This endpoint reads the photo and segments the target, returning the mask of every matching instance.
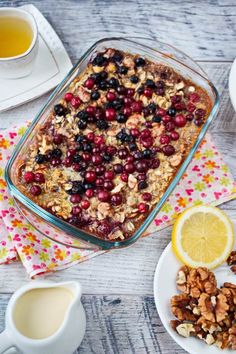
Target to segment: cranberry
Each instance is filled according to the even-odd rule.
[[[100,225],[98,227],[98,232],[103,235],[108,236],[111,231],[111,225],[105,220],[103,221],[101,221]]]
[[[160,160],[156,158],[157,159],[153,159],[152,162],[152,163],[151,167],[154,169],[158,168],[160,165]]]
[[[123,172],[123,168],[122,164],[114,164],[113,169],[114,167],[114,172],[118,174],[122,173]]]
[[[137,175],[137,179],[140,181],[145,180],[147,177],[145,173],[141,173]]]
[[[71,102],[71,101],[74,97],[75,96],[71,93],[69,92],[65,94],[64,98],[66,102]]]
[[[82,198],[81,198],[80,194],[75,194],[71,196],[70,199],[71,203],[76,204],[80,202]]]
[[[30,189],[30,193],[35,196],[37,196],[41,194],[42,192],[42,190],[40,186],[36,185],[32,185]]]
[[[148,107],[144,107],[142,111],[143,111],[143,113],[144,117],[148,117],[150,114]]]
[[[95,171],[98,176],[100,176],[104,174],[105,170],[105,166],[101,165],[100,166],[96,166]]]
[[[66,154],[68,158],[69,157],[73,157],[77,152],[77,150],[75,149],[68,149]]]
[[[73,170],[77,172],[81,171],[81,164],[77,163],[73,163],[72,166]]]
[[[117,97],[115,93],[111,91],[109,91],[106,96],[106,97],[109,102],[113,102],[116,98]]]
[[[162,150],[163,152],[166,156],[170,156],[174,154],[175,152],[175,148],[171,145],[167,145],[163,146]]]
[[[151,131],[149,129],[145,129],[143,130],[142,130],[140,135],[142,139],[143,138],[147,138],[151,136]]]
[[[71,100],[71,104],[74,108],[78,108],[80,106],[81,102],[80,98],[78,97],[73,97]]]
[[[177,141],[179,138],[179,133],[175,131],[172,131],[170,134],[171,141],[172,140]]]
[[[125,148],[123,148],[118,151],[118,155],[120,159],[126,159],[126,158],[128,155],[128,150]]]
[[[85,175],[85,180],[90,183],[91,183],[95,181],[97,176],[96,175],[95,171],[87,171]]]
[[[88,141],[93,142],[95,137],[95,134],[93,132],[89,132],[91,133],[88,133],[86,137],[87,137]]]
[[[96,145],[100,145],[105,143],[105,141],[103,137],[104,136],[101,136],[97,135],[96,137],[95,135],[94,142]]]
[[[94,195],[94,191],[91,189],[87,189],[85,193],[88,198],[92,198]]]
[[[135,92],[135,90],[131,88],[130,88],[128,89],[127,90],[126,94],[129,98],[130,97],[134,96]]]
[[[198,118],[199,119],[195,119],[194,122],[196,126],[200,127],[203,123],[202,119]]]
[[[190,103],[187,105],[187,111],[191,113],[193,113],[196,108],[196,106],[194,104]]]
[[[153,138],[151,137],[147,137],[149,138],[144,139],[141,141],[143,146],[146,148],[150,148],[153,144]]]
[[[142,101],[136,101],[131,104],[131,109],[133,113],[141,113],[142,111],[143,105]]]
[[[120,177],[123,182],[128,182],[128,174],[126,173],[122,173]]]
[[[61,159],[58,157],[54,157],[56,158],[52,158],[50,161],[51,165],[54,167],[59,166],[61,163]]]
[[[152,196],[151,193],[146,192],[142,194],[142,199],[145,201],[151,201],[152,200]]]
[[[124,166],[125,171],[130,174],[134,172],[135,171],[135,167],[133,163],[126,163]]]
[[[177,127],[183,127],[185,126],[187,121],[185,116],[181,114],[177,114],[179,115],[176,115],[173,119],[174,122]]]
[[[109,191],[111,191],[114,187],[114,183],[112,181],[108,180],[104,182],[104,188]]]
[[[191,93],[189,96],[189,100],[195,103],[199,102],[200,100],[200,96],[196,93]]]
[[[110,199],[110,193],[107,191],[103,190],[99,192],[97,198],[98,196],[98,199],[102,202],[108,202]]]
[[[86,88],[91,89],[92,89],[95,83],[94,79],[93,78],[89,78],[85,81],[84,85]]]
[[[166,115],[162,117],[162,121],[164,125],[165,123],[165,125],[171,121],[171,117],[168,115]]]
[[[147,121],[146,120],[145,125],[147,128],[152,128],[153,125],[151,121]]]
[[[39,183],[45,183],[45,178],[43,173],[36,173],[35,176],[35,181]]]
[[[94,165],[100,165],[102,163],[103,159],[101,155],[99,154],[94,154],[92,157],[92,161]]]
[[[191,113],[190,113],[186,115],[186,120],[188,121],[192,121],[194,119],[194,115]]]
[[[63,142],[63,138],[64,138],[62,134],[56,134],[55,136],[54,134],[53,140],[54,144],[58,145],[62,143]]]
[[[112,205],[117,206],[121,204],[122,204],[122,197],[121,193],[116,193],[112,195],[111,200]]]
[[[96,107],[90,105],[88,106],[87,106],[86,110],[87,114],[91,117],[94,117],[95,113]]]
[[[147,162],[144,160],[140,160],[142,161],[138,161],[136,164],[136,171],[139,172],[146,172],[148,168]]]
[[[114,121],[116,118],[116,112],[114,108],[107,108],[105,111],[105,116],[107,121]]]
[[[171,99],[172,103],[176,103],[181,101],[181,99],[182,99],[180,95],[175,95],[171,97]]]
[[[132,111],[130,107],[124,107],[123,112],[126,117],[130,116],[132,113]]]
[[[104,179],[102,177],[98,177],[95,182],[95,183],[97,187],[102,187],[104,183]]]
[[[203,118],[206,114],[206,111],[203,109],[199,108],[195,111],[195,115],[199,118]]]
[[[106,171],[104,175],[105,179],[109,180],[113,180],[114,176],[114,172],[111,170],[107,171]]]
[[[169,144],[171,139],[170,138],[168,135],[161,135],[160,138],[160,143],[164,145]]]
[[[177,104],[176,102],[174,106],[176,110],[180,111],[185,109],[186,108],[184,103],[182,102],[178,102]]]
[[[123,86],[121,85],[117,87],[116,91],[121,95],[126,95],[127,91],[127,89]]]
[[[130,134],[134,137],[138,137],[140,134],[139,130],[137,128],[133,128],[130,130]]]
[[[88,152],[84,152],[83,151],[82,156],[83,161],[87,162],[91,161],[91,156]]]
[[[117,151],[116,147],[112,146],[108,146],[106,151],[107,151],[108,154],[112,156],[114,156],[115,155]]]
[[[174,130],[175,128],[175,124],[172,122],[168,122],[165,127],[166,131],[170,132]]]
[[[99,145],[100,151],[105,152],[106,152],[107,148],[106,144],[105,143],[101,143],[100,147]]]
[[[163,117],[166,113],[166,111],[164,109],[160,108],[158,108],[155,113],[157,116]]]
[[[80,206],[81,204],[82,209],[88,209],[90,206],[90,202],[87,200],[82,200]]]
[[[104,118],[105,116],[104,110],[102,108],[98,107],[97,107],[95,111],[95,115],[96,119],[99,119],[97,120]]]
[[[35,174],[32,172],[25,172],[24,176],[23,177],[26,183],[30,183],[34,182],[35,178]]]
[[[80,207],[78,206],[74,206],[72,209],[72,214],[75,215],[79,215],[81,212],[82,211]]]
[[[127,157],[127,162],[133,162],[134,161],[134,157],[130,155]]]
[[[147,87],[148,88],[145,88],[143,93],[146,97],[151,98],[153,93],[152,89],[151,89]]]
[[[130,106],[134,101],[134,99],[130,97],[126,97],[125,96],[124,101],[125,106]]]
[[[138,206],[138,209],[140,213],[144,213],[148,212],[149,208],[148,204],[142,203],[141,202]]]

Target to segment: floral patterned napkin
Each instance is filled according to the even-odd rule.
[[[27,272],[31,278],[48,272],[66,268],[104,252],[105,251],[93,250],[75,249],[61,245],[45,237],[29,224],[25,218],[18,212],[8,191],[4,177],[4,169],[7,161],[10,157],[15,146],[26,129],[26,127],[16,127],[12,129],[1,132],[0,137],[0,263],[9,263],[18,259],[22,262]],[[147,235],[155,232],[171,224],[178,214],[183,211],[186,207],[202,203],[217,205],[236,197],[236,188],[232,177],[228,169],[219,153],[213,144],[209,135],[208,135],[196,153],[194,158],[178,185],[161,210],[157,217],[144,234]]]

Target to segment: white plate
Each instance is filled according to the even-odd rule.
[[[232,65],[229,78],[229,92],[232,104],[236,112],[236,59],[235,59]]]
[[[21,7],[32,14],[36,20],[39,32],[39,50],[32,73],[28,77],[17,79],[0,79],[0,112],[10,109],[40,96],[52,89],[58,85],[66,75],[72,66],[70,59],[61,41],[49,23],[34,5],[25,5]]]
[[[171,243],[168,245],[162,254],[157,265],[154,278],[154,295],[156,307],[160,318],[165,328],[172,338],[186,351],[191,354],[197,354],[201,353],[208,354],[232,354],[233,350],[222,350],[216,347],[215,345],[209,346],[204,342],[199,339],[191,337],[185,338],[179,335],[171,328],[170,323],[171,320],[175,319],[170,310],[170,300],[172,296],[179,293],[176,287],[176,276],[181,264],[174,255],[172,251]],[[217,280],[218,288],[225,282],[229,282],[236,283],[236,276],[231,272],[229,267],[225,264],[214,270]],[[236,230],[236,224],[234,224],[235,232]]]

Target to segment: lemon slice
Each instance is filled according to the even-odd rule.
[[[180,261],[191,267],[197,267],[202,266],[211,269],[216,267],[223,263],[227,258],[232,250],[234,243],[234,233],[233,226],[227,215],[218,208],[209,206],[200,205],[188,209],[181,214],[177,219],[172,230],[172,247],[175,254]]]

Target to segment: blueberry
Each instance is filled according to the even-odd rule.
[[[106,102],[105,105],[106,110],[108,108],[114,108],[114,106],[113,102]]]
[[[172,117],[175,116],[176,112],[176,109],[174,108],[170,108],[167,110],[167,114]]]
[[[135,75],[132,75],[130,78],[131,83],[136,84],[139,82],[139,77]]]
[[[148,88],[155,89],[156,86],[153,80],[149,79],[146,80],[146,85]]]
[[[147,107],[150,113],[154,113],[156,109],[156,104],[152,102],[153,103],[150,103]]]
[[[91,94],[91,100],[94,100],[95,101],[99,99],[100,97],[100,93],[97,91],[92,91]]]
[[[67,110],[63,105],[59,104],[58,104],[54,106],[54,111],[56,115],[61,116],[65,116],[67,112]]]
[[[72,183],[71,194],[83,194],[85,191],[85,189],[82,183],[83,182],[77,181],[73,181]]]
[[[120,66],[120,68],[119,66],[117,72],[122,75],[126,75],[128,72],[128,68],[124,66]]]
[[[127,120],[127,118],[124,114],[120,113],[118,114],[116,119],[118,123],[125,123]]]
[[[135,63],[136,67],[143,67],[146,63],[144,59],[140,57],[139,57],[135,59]]]
[[[97,128],[98,128],[102,130],[104,130],[108,128],[109,127],[109,123],[108,125],[107,121],[100,119],[96,122]]]
[[[118,79],[117,79],[113,77],[109,79],[108,82],[109,87],[112,88],[116,89],[119,85],[119,83]]]
[[[79,129],[83,130],[86,129],[87,125],[87,122],[81,119],[78,121],[78,125]]]
[[[153,116],[152,121],[156,123],[160,123],[162,119],[162,118],[158,116]]]
[[[165,85],[164,81],[161,81],[161,80],[157,82],[156,85],[157,89],[164,89]]]
[[[82,143],[85,139],[85,137],[84,136],[80,134],[81,135],[77,135],[76,137],[76,141],[79,143]]]
[[[88,117],[89,117],[88,113],[84,110],[82,110],[77,113],[77,117],[81,119],[82,120],[87,121]]]
[[[143,158],[143,155],[141,151],[136,151],[133,155],[133,157],[137,160],[139,160]]]
[[[116,51],[113,56],[112,59],[112,61],[117,62],[121,62],[123,59],[123,54],[121,52],[117,51]]]
[[[51,153],[51,156],[54,157],[61,157],[62,156],[62,152],[61,149],[57,148],[55,149],[53,149]]]
[[[106,153],[104,153],[103,156],[104,161],[106,162],[110,162],[113,158],[112,156]]]
[[[152,156],[152,151],[150,149],[146,149],[141,153],[143,154],[143,158],[148,159]]]
[[[108,86],[108,83],[104,80],[102,81],[98,84],[98,87],[99,89],[104,91],[107,90]]]
[[[79,154],[75,154],[73,157],[73,162],[76,162],[77,163],[81,161],[81,156]]]
[[[116,135],[116,136],[118,140],[123,141],[121,142],[125,142],[127,137],[127,134],[121,131]]]
[[[148,185],[146,181],[140,181],[138,184],[138,190],[141,190],[147,188]]]
[[[120,110],[124,105],[124,100],[121,98],[119,98],[113,101],[113,106],[116,110]]]
[[[94,189],[94,184],[85,182],[84,184],[83,182],[84,187],[86,190],[89,189]]]
[[[125,142],[129,142],[128,143],[134,142],[135,138],[132,136],[128,134],[126,134],[125,138]]]
[[[136,143],[133,142],[129,144],[129,147],[130,151],[136,151],[137,149],[138,148]]]
[[[92,145],[89,143],[84,143],[82,146],[82,150],[85,152],[92,152]]]
[[[142,111],[145,118],[146,117],[150,115],[150,111],[149,111],[148,107],[144,107]]]
[[[137,91],[139,95],[142,95],[144,91],[144,86],[143,85],[139,87]]]
[[[37,154],[35,158],[35,162],[39,164],[41,164],[45,162],[45,155],[41,154]]]
[[[105,65],[107,63],[108,59],[101,54],[99,54],[93,59],[92,64],[95,66],[100,66],[100,67]]]

